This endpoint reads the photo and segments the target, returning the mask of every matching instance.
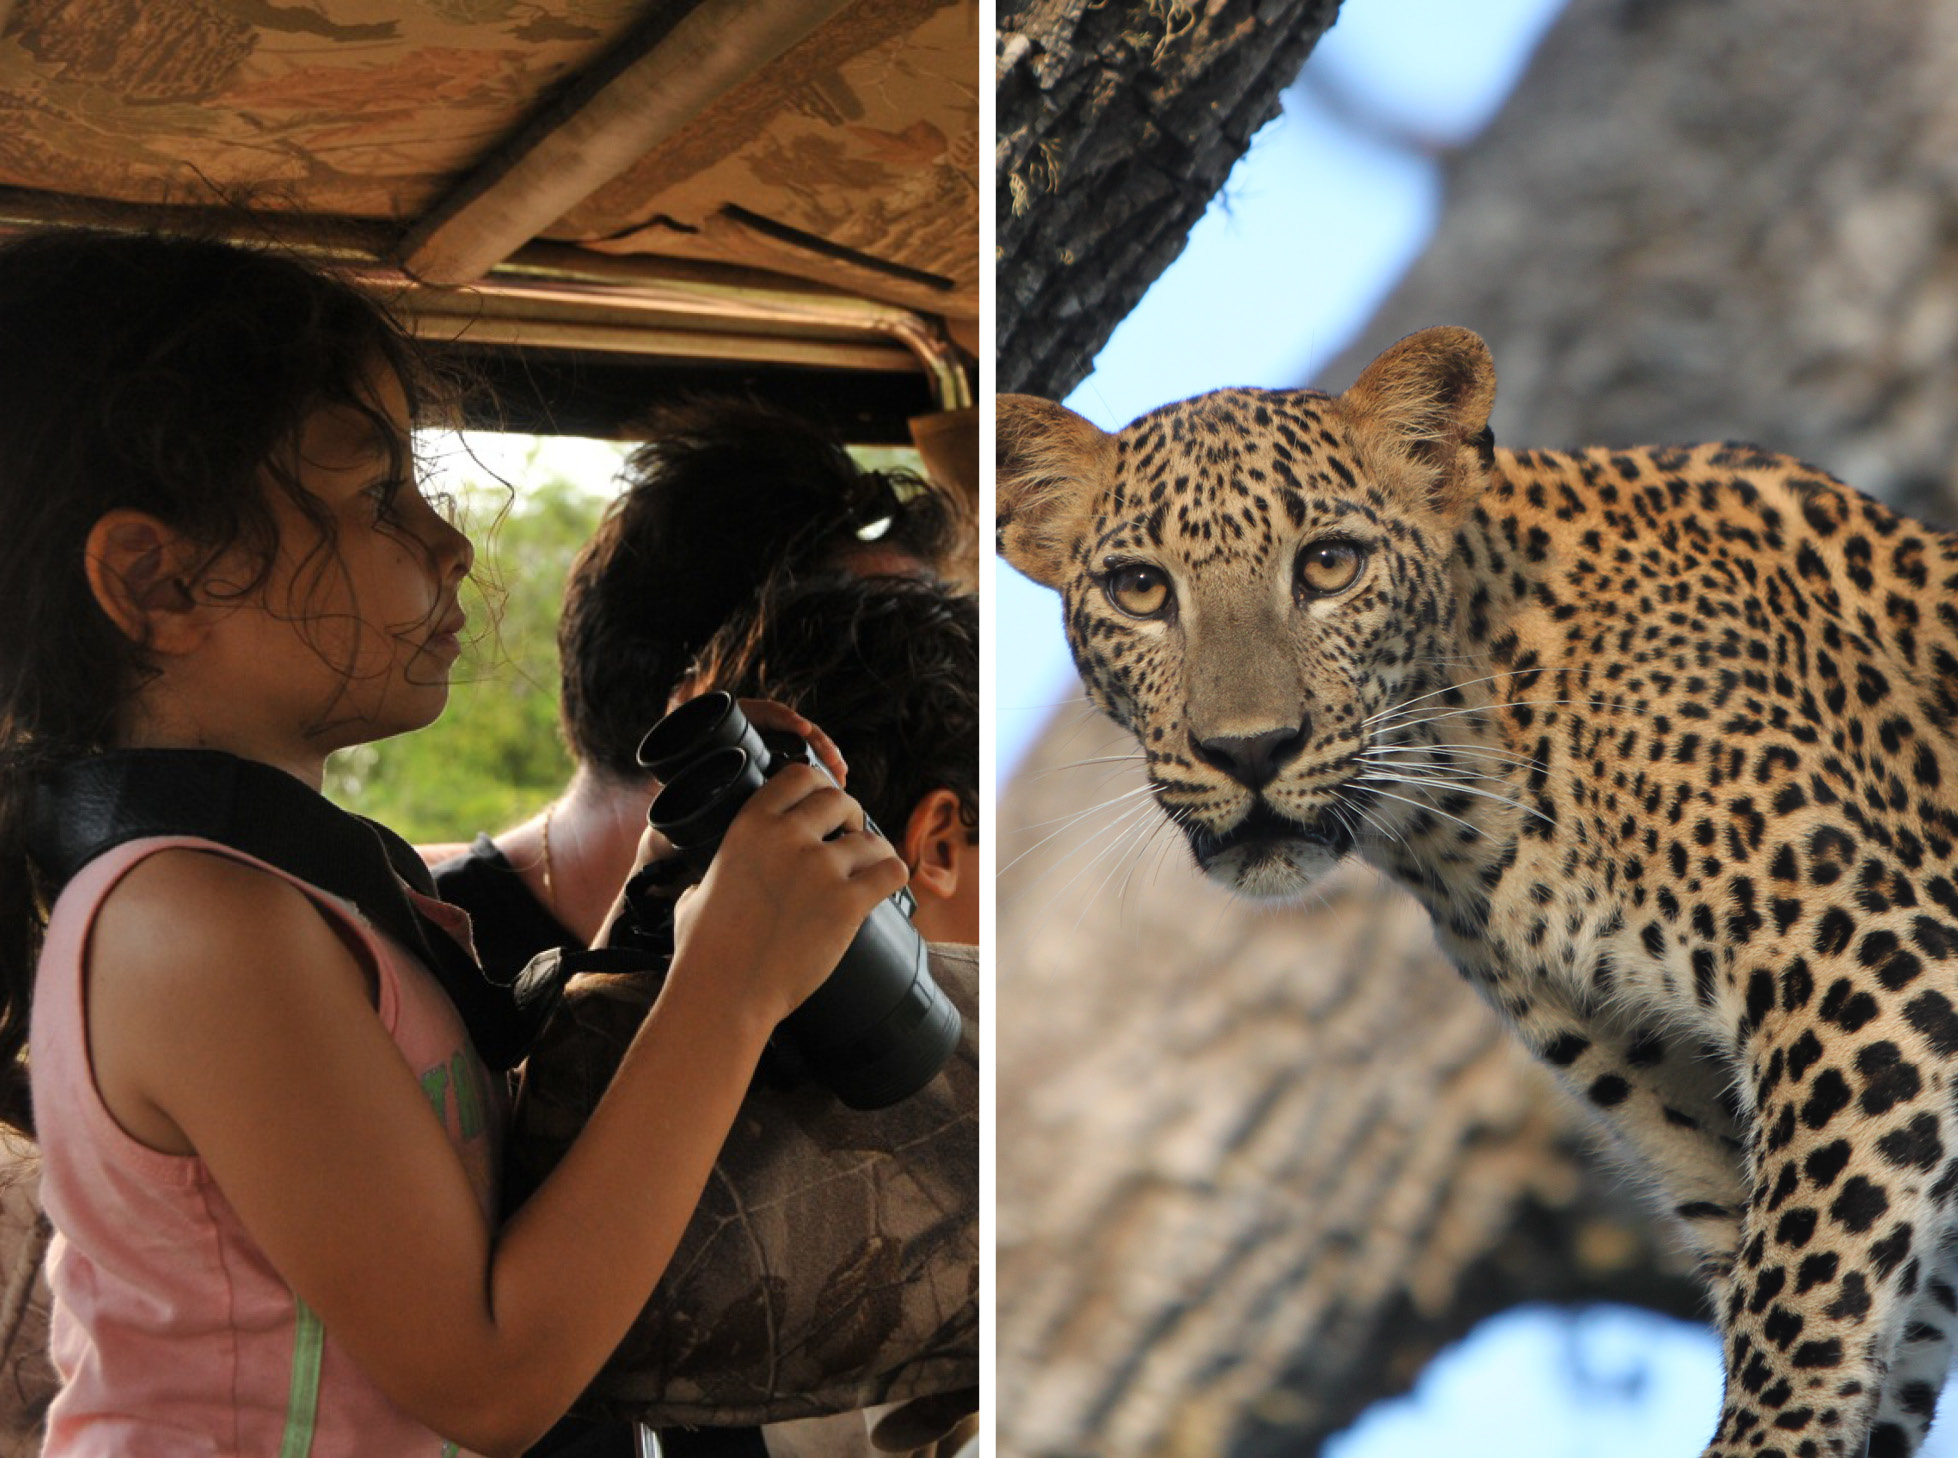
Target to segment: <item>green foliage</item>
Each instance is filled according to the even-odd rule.
[[[463,482],[456,490],[460,521],[478,547],[475,579],[464,589],[472,639],[455,669],[448,708],[438,722],[416,733],[343,751],[329,760],[325,790],[335,802],[386,824],[417,844],[466,841],[478,830],[496,831],[531,815],[560,791],[572,768],[557,732],[556,619],[566,573],[576,552],[595,528],[605,501],[591,487],[549,469],[547,446],[532,447],[527,471],[510,471],[512,478],[539,477],[520,489]]]
[[[848,447],[849,454],[864,469],[875,471],[905,470],[923,478],[925,471],[922,455],[912,446],[853,446]]]

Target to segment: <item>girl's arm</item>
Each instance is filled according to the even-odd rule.
[[[903,866],[885,842],[859,832],[824,840],[832,830],[861,827],[861,811],[813,771],[794,766],[758,790],[731,828],[704,882],[683,898],[669,979],[583,1133],[548,1180],[499,1232],[486,1222],[452,1145],[372,1007],[371,974],[301,892],[249,866],[196,852],[165,852],[140,863],[103,904],[90,948],[90,1044],[101,1094],[127,1129],[160,1148],[198,1153],[269,1258],[339,1342],[398,1404],[445,1436],[485,1453],[519,1452],[568,1408],[628,1328],[676,1248],[772,1027],[833,969],[869,909],[904,882]]]

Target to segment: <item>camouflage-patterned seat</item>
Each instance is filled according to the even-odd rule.
[[[34,1145],[0,1134],[0,1458],[28,1458],[39,1453],[46,1411],[57,1387],[47,1349],[50,1296],[42,1269],[50,1231],[38,1207],[39,1159]]]
[[[667,1427],[763,1424],[958,1393],[978,1386],[978,1180],[976,954],[971,948],[933,946],[931,969],[966,1021],[949,1065],[922,1091],[888,1110],[854,1112],[812,1085],[783,1090],[759,1085],[748,1096],[669,1270],[622,1345],[588,1392],[580,1410]],[[587,975],[577,979],[528,1062],[513,1122],[509,1164],[512,1192],[520,1196],[553,1167],[602,1093],[654,994],[647,978]]]

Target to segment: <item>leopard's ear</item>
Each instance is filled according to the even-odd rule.
[[[1493,440],[1488,427],[1497,382],[1489,348],[1477,334],[1464,328],[1443,325],[1407,336],[1375,358],[1340,400],[1351,421],[1409,473],[1432,507],[1451,519],[1464,511],[1479,489],[1492,458]]]
[[[1079,415],[1054,402],[1026,395],[1000,394],[996,402],[996,535],[999,551],[1016,569],[1044,585],[1059,588],[1065,579],[1072,545],[1088,525],[1096,496],[1113,482],[1116,466],[1115,439]]]

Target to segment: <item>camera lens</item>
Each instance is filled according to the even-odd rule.
[[[908,918],[914,903],[903,890],[870,911],[832,975],[782,1025],[806,1069],[847,1105],[860,1109],[879,1108],[909,1096],[932,1078],[957,1045],[961,1017],[931,977],[925,944]],[[693,874],[703,875],[732,820],[773,770],[788,762],[817,763],[798,735],[758,732],[728,693],[716,692],[687,701],[664,718],[643,737],[637,759],[665,783],[648,810],[652,826],[666,836]]]

